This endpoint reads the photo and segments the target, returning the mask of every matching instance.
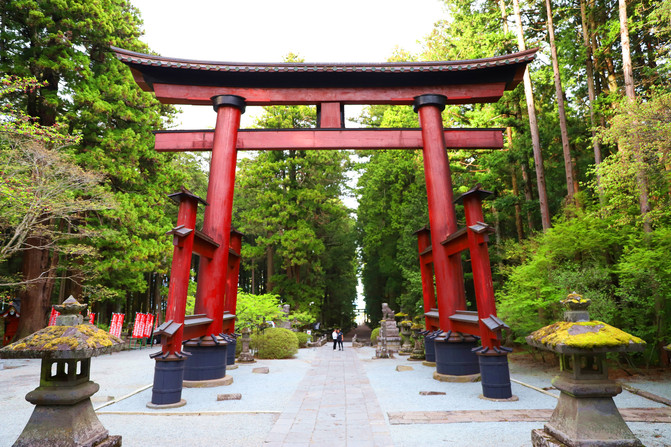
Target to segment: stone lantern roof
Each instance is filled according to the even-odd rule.
[[[59,306],[53,306],[62,314],[57,317],[56,325],[44,328],[18,341],[0,349],[0,358],[32,358],[55,359],[81,359],[121,350],[122,340],[88,323],[83,323],[83,317],[78,313],[87,308],[86,304],[80,304],[71,296]]]
[[[573,292],[562,302],[568,309],[564,316],[564,320],[539,329],[526,337],[527,343],[532,346],[562,354],[593,354],[609,352],[630,352],[643,351],[645,347],[645,341],[603,322],[589,319],[589,315],[587,311],[590,301]]]

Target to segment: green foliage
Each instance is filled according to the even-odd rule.
[[[0,78],[0,132],[13,135],[27,137],[48,146],[59,147],[77,143],[81,137],[68,135],[66,126],[59,123],[49,126],[41,126],[35,117],[30,116],[10,102],[11,96],[22,93],[33,94],[41,88],[47,86],[45,82],[39,82],[33,77],[22,78],[18,76],[5,75]]]
[[[260,327],[264,322],[275,320],[284,314],[280,308],[279,296],[271,294],[255,295],[246,293],[242,290],[238,290],[236,310],[236,327],[240,330],[244,328],[254,329]]]
[[[310,337],[307,333],[303,332],[294,332],[295,336],[297,337],[299,348],[305,348],[307,347],[307,343]]]
[[[84,296],[90,300],[115,299],[124,302],[133,295],[146,292],[147,280],[153,272],[167,273],[172,246],[164,234],[174,223],[175,209],[167,204],[166,196],[194,177],[193,172],[202,172],[193,157],[162,154],[154,152],[152,131],[169,125],[173,109],[158,102],[152,94],[144,92],[136,85],[129,70],[109,52],[110,44],[146,53],[148,47],[138,40],[141,33],[141,21],[135,8],[121,0],[49,2],[21,1],[3,3],[2,29],[0,33],[0,71],[18,78],[32,77],[41,88],[15,89],[9,93],[12,106],[23,113],[22,118],[9,122],[15,127],[36,123],[54,129],[67,128],[70,134],[77,135],[77,144],[67,148],[72,161],[86,171],[102,177],[104,187],[116,206],[80,213],[77,230],[87,234],[86,242],[90,250],[99,253],[99,258],[86,266],[70,255],[58,258],[59,270],[66,271],[68,262],[79,266],[87,275],[80,275]],[[23,116],[33,117],[28,122]]]
[[[380,331],[380,327],[377,327],[372,330],[370,338],[371,340],[371,344],[374,345],[377,343],[377,340],[379,336]]]
[[[267,328],[262,332],[253,336],[253,346],[256,351],[256,357],[263,359],[283,359],[292,357],[298,352],[299,342],[295,332],[282,328]]]

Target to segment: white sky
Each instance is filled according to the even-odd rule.
[[[142,38],[152,50],[167,57],[215,61],[246,62],[281,62],[286,54],[293,52],[309,62],[384,62],[391,56],[396,46],[417,53],[421,47],[418,43],[432,31],[434,23],[445,17],[442,0],[189,0],[131,0],[132,4],[139,9],[144,23],[145,34]],[[211,107],[183,107],[182,123],[177,128],[198,129],[213,127],[215,117]],[[243,117],[242,127],[248,127],[253,121],[255,111],[250,107]]]

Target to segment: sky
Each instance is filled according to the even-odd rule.
[[[145,35],[141,38],[151,50],[167,57],[213,61],[246,62],[282,62],[285,55],[295,52],[307,62],[384,62],[393,54],[396,46],[414,53],[421,49],[420,42],[431,32],[435,23],[445,16],[442,0],[189,0],[130,0],[139,11],[144,22]],[[211,107],[184,106],[179,129],[200,129],[213,127],[215,117]],[[250,107],[242,119],[242,127],[250,127],[258,110]],[[346,110],[348,115],[357,114],[355,110]]]

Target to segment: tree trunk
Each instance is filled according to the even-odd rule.
[[[600,141],[596,136],[596,129],[597,125],[595,116],[594,105],[596,98],[593,64],[592,59],[592,48],[590,42],[590,30],[588,27],[588,23],[585,0],[580,0],[581,17],[582,27],[583,42],[586,52],[586,76],[588,91],[590,119],[591,131],[595,165],[598,166],[602,161],[602,157]],[[597,173],[597,187],[599,191],[599,200],[603,202],[603,193],[600,184],[600,175]]]
[[[623,72],[626,98],[633,103],[636,99],[630,50],[629,33],[628,28],[627,17],[626,0],[619,0],[619,7],[620,31],[623,66]],[[650,209],[648,180],[645,170],[646,163],[638,143],[633,149],[635,158],[640,168],[637,173],[637,182],[639,189],[639,204],[640,212],[643,218],[643,228],[645,233],[650,233],[652,230],[649,214]]]
[[[267,272],[266,293],[271,293],[273,286],[271,278],[274,274],[274,254],[272,245],[267,247],[266,258]]]
[[[629,33],[628,28],[627,17],[626,0],[619,0],[619,7],[620,31],[623,66],[623,72],[626,97],[631,101],[635,100],[634,82],[630,48]]]
[[[530,129],[532,141],[538,191],[540,209],[543,231],[545,231],[551,227],[548,202],[545,181],[544,167],[539,134],[532,86],[528,68],[524,72],[524,82],[525,94],[529,118]],[[518,0],[513,0],[514,12],[518,27],[517,33],[519,49],[522,50],[526,49],[523,33],[519,4]]]
[[[564,159],[567,193],[567,203],[573,203],[575,194],[574,185],[574,175],[572,167],[572,158],[571,154],[568,134],[564,100],[564,96],[559,69],[552,14],[552,9],[550,0],[546,0],[547,21],[548,35],[550,44],[552,64],[553,70],[559,119],[561,140]]]
[[[54,283],[51,273],[52,268],[56,261],[48,250],[41,248],[30,248],[24,254],[22,267],[24,280],[30,282],[21,295],[21,316],[15,340],[25,337],[45,327],[47,322],[50,306],[50,299]],[[46,245],[46,241],[36,237],[27,238],[26,246],[42,247]]]
[[[502,20],[502,25],[504,33],[505,35],[509,32],[507,20],[507,16],[508,16],[506,9],[505,1],[503,0],[499,0],[498,3],[500,9]]]
[[[514,197],[516,198],[514,206],[515,214],[515,224],[518,237],[518,242],[522,240],[524,236],[522,225],[521,212],[521,207],[518,198],[519,194],[519,190],[517,182],[516,164],[511,166],[511,174],[512,192]],[[506,131],[506,135],[508,143],[509,150],[512,149],[512,128],[507,126]]]
[[[531,179],[529,175],[529,170],[526,162],[523,162],[520,164],[521,168],[524,188],[525,198],[527,203],[531,203],[533,200],[532,187],[532,183]],[[529,229],[529,233],[533,233],[534,229],[534,221],[532,213],[528,209],[527,214],[527,224]]]

